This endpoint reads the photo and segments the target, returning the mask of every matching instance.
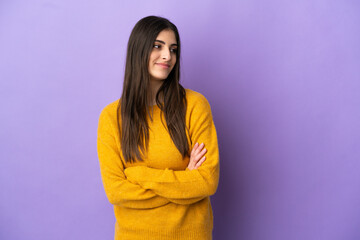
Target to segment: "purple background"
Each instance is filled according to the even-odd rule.
[[[0,169],[0,239],[8,240],[89,239],[113,239],[115,218],[111,204],[107,201],[102,185],[96,149],[96,133],[99,114],[104,106],[120,97],[128,37],[135,23],[142,17],[153,14],[167,17],[178,26],[183,46],[182,65],[182,82],[184,86],[203,93],[211,104],[218,135],[221,158],[221,173],[218,191],[212,198],[214,213],[214,239],[279,240],[351,240],[360,239],[360,2],[354,0],[284,1],[279,0],[209,1],[136,1],[128,2],[114,1],[64,0],[60,1],[40,0],[27,1],[1,0],[0,5],[0,92],[1,96]]]

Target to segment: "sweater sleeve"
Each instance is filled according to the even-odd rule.
[[[110,118],[109,114],[105,108],[101,113],[99,119],[97,135],[97,149],[100,166],[101,175],[105,192],[110,203],[114,205],[120,205],[128,208],[147,209],[159,207],[169,203],[169,200],[156,194],[153,190],[145,189],[139,185],[129,182],[124,173],[124,168],[115,139],[115,134],[116,132]]]
[[[186,170],[175,171],[170,169],[156,169],[143,166],[138,166],[126,168],[124,172],[130,182],[136,183],[148,190],[152,190],[159,195],[169,199],[195,199],[200,200],[205,197],[215,194],[219,180],[219,155],[217,137],[216,131],[211,112],[211,108],[206,98],[201,95],[201,98],[197,101],[195,106],[190,111],[190,125],[189,129],[192,146],[197,142],[204,143],[207,150],[206,159],[198,169],[190,170],[187,167]]]

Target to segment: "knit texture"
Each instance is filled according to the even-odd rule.
[[[152,106],[152,122],[148,116],[149,128],[149,146],[143,162],[126,163],[121,152],[118,130],[116,119],[118,99],[106,106],[100,113],[98,128],[97,147],[101,175],[105,192],[109,201],[113,205],[116,219],[115,228],[115,240],[145,240],[149,239],[166,240],[191,240],[195,239],[202,240],[212,240],[213,220],[213,215],[210,198],[217,190],[219,179],[219,157],[217,137],[210,106],[206,98],[202,94],[186,88],[187,107],[186,118],[186,125],[189,130],[188,139],[191,150],[196,142],[205,144],[207,150],[205,162],[196,170],[188,170],[189,157],[183,158],[173,142],[167,130],[165,117],[160,115],[161,111],[157,106]]]

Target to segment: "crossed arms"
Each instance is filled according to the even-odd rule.
[[[105,191],[109,201],[114,205],[119,205],[129,208],[146,209],[159,207],[169,203],[173,203],[185,205],[194,203],[214,194],[217,188],[219,179],[219,157],[216,130],[213,121],[209,104],[204,96],[192,111],[195,117],[190,118],[190,136],[192,145],[197,142],[203,142],[207,148],[206,159],[198,169],[191,170],[187,169],[178,171],[167,169],[156,169],[144,166],[137,166],[125,168],[121,159],[119,151],[119,147],[115,139],[116,135],[116,124],[107,108],[103,109],[100,115],[98,128],[97,145],[98,154],[102,179]]]

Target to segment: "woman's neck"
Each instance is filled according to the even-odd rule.
[[[150,78],[150,89],[149,87],[150,93],[149,95],[150,99],[150,104],[151,106],[156,105],[156,95],[157,93],[164,81],[158,80],[151,80]],[[160,97],[160,101],[163,101],[163,95],[161,92]]]

